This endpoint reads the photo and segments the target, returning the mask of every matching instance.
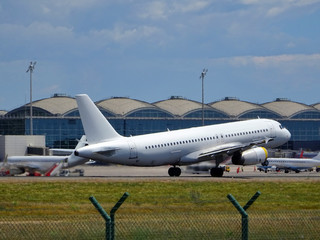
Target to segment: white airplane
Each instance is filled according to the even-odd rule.
[[[21,174],[27,172],[32,176],[37,175],[45,174],[47,176],[53,176],[63,167],[71,167],[85,163],[88,159],[80,157],[74,156],[74,151],[79,148],[84,147],[87,143],[85,134],[80,140],[74,150],[70,150],[71,154],[68,156],[14,156],[6,157],[1,166],[0,170],[3,175],[12,175],[10,176]]]
[[[267,150],[263,147],[276,147],[284,144],[290,139],[291,135],[289,131],[281,126],[281,124],[275,121],[266,119],[260,119],[205,126],[179,130],[128,137],[124,137],[118,134],[89,97],[85,94],[81,94],[76,96],[79,111],[84,129],[89,145],[75,150],[75,155],[85,158],[123,165],[136,166],[149,166],[172,165],[167,172],[171,176],[179,176],[182,170],[176,166],[187,165],[203,161],[215,160],[216,166],[210,170],[210,175],[220,177],[223,175],[223,169],[219,168],[219,164],[232,155],[232,163],[241,165],[256,164],[264,162],[267,157]]]
[[[259,166],[260,169],[266,172],[269,170],[267,169],[273,169],[277,171],[284,170],[286,174],[290,171],[294,171],[298,173],[302,170],[306,170],[314,168],[312,167],[316,167],[320,166],[320,152],[318,155],[313,158],[267,158],[267,160],[261,165],[263,166]]]

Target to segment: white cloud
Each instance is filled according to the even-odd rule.
[[[63,38],[64,40],[67,36],[69,38],[73,36],[73,32],[72,28],[68,28],[63,26],[54,26],[49,23],[43,22],[34,22],[28,26],[26,26],[15,24],[0,24],[0,32],[2,32],[2,37],[9,37],[9,38],[13,37],[17,40],[21,40],[22,41],[26,39],[26,38],[31,39],[31,38],[35,40],[44,40],[39,38],[59,39]]]
[[[301,7],[306,7],[312,5],[316,5],[314,4],[320,3],[320,0],[240,0],[241,3],[248,6],[252,7],[257,10],[254,12],[260,12],[264,14],[264,16],[269,17],[273,17],[278,16],[286,12],[293,11],[291,10],[297,9],[299,10],[303,8]]]
[[[123,44],[127,45],[131,45],[136,43],[141,40],[147,41],[152,40],[150,41],[160,42],[160,40],[157,36],[163,35],[162,31],[159,28],[145,25],[133,27],[127,26],[117,25],[111,30],[108,29],[96,30],[90,32],[89,37],[93,41],[101,46],[105,46],[112,42],[113,43]],[[161,42],[162,40],[164,38],[161,38]]]
[[[211,4],[210,3],[209,1],[191,1],[182,3],[179,1],[173,4],[174,8],[174,12],[183,12],[181,13],[196,12],[204,9]]]
[[[280,67],[284,65],[282,64],[290,64],[290,65],[294,64],[294,65],[298,64],[301,66],[320,66],[320,54],[313,54],[309,55],[301,54],[297,54],[293,55],[288,55],[266,56],[239,56],[235,57],[218,59],[218,61],[226,62],[234,66],[243,66],[254,65],[256,66],[265,68],[270,67]]]
[[[50,1],[52,0],[42,1],[42,0],[37,3],[42,9],[44,13],[51,13],[55,14],[60,13],[58,14],[65,13],[70,13],[71,10],[78,9],[85,9],[96,5],[99,3],[104,2],[100,0],[60,0]]]
[[[273,7],[268,10],[266,14],[269,17],[271,17],[279,15],[284,12],[290,7],[288,6],[282,6],[280,7],[276,6],[278,7]]]
[[[139,17],[148,19],[159,20],[166,20],[170,17],[174,16],[177,14],[184,14],[192,12],[197,12],[204,9],[211,4],[210,3],[209,1],[195,1],[189,0],[187,1],[156,1],[142,5],[141,6]]]
[[[160,1],[153,1],[155,2],[148,3],[145,5],[141,6],[141,13],[138,15],[142,18],[153,19],[155,20],[160,19],[167,19],[169,12],[170,12],[168,7],[167,6],[166,2]]]

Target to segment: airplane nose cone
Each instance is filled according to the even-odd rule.
[[[291,136],[291,133],[286,129],[284,129],[285,131],[284,137],[285,135],[286,142],[290,140]]]
[[[287,129],[287,137],[289,141],[291,137],[291,134]]]

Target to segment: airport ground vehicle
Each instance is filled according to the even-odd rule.
[[[76,169],[72,171],[71,171],[68,169],[64,169],[60,171],[59,176],[66,176],[64,177],[73,176],[84,176],[84,170],[82,169]]]

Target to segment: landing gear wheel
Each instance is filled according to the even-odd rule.
[[[223,169],[218,167],[219,168],[212,168],[210,169],[210,173],[212,177],[222,177],[223,175]]]
[[[172,176],[179,177],[181,174],[181,169],[178,167],[170,167],[168,170],[168,172],[169,176],[174,177]]]

